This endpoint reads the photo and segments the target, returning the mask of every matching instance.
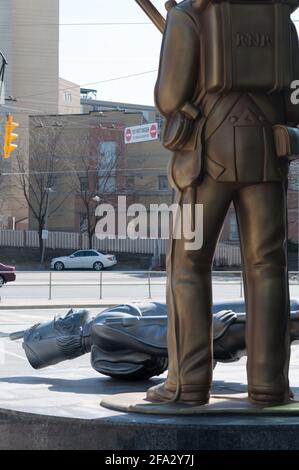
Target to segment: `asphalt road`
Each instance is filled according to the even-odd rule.
[[[165,299],[166,272],[151,273],[150,278],[148,272],[119,272],[106,270],[101,273],[88,271],[78,272],[74,271],[56,272],[18,272],[16,281],[8,284],[0,289],[0,296],[2,300],[23,299],[45,300],[50,298],[54,299],[95,300],[102,298],[107,299],[114,299],[120,302],[127,300],[139,300],[151,297],[155,299]],[[213,279],[214,300],[236,298],[243,296],[239,275],[235,275],[228,273],[218,273]],[[292,282],[290,287],[291,297],[299,297],[299,284]]]
[[[0,338],[0,408],[71,417],[98,418],[106,416],[125,416],[124,414],[102,409],[99,404],[101,398],[116,393],[128,392],[128,388],[139,392],[145,390],[159,379],[154,379],[145,383],[141,382],[126,384],[100,375],[91,368],[88,354],[77,359],[36,371],[29,365],[22,347],[21,340],[12,342],[5,338]],[[41,322],[51,319],[58,314],[65,314],[65,310],[36,310],[31,311],[17,310],[0,310],[0,332],[8,332],[17,331],[28,328],[36,322]],[[214,372],[214,382],[221,393],[246,392],[246,360],[244,357],[241,361],[230,364],[218,364]],[[299,392],[299,344],[292,347],[290,378],[291,386],[295,392]],[[93,309],[93,313],[97,313],[97,310]],[[133,414],[132,419],[136,419]]]
[[[149,297],[148,273],[120,273],[113,271],[104,271],[100,273],[86,271],[80,272],[68,271],[60,273],[32,272],[33,273],[21,272],[17,273],[17,279],[15,282],[6,284],[0,291],[0,295],[3,300],[8,299],[47,299],[51,296],[52,299],[94,299],[107,298],[115,298],[120,300],[130,298],[132,299],[145,298]],[[157,275],[152,274],[152,293],[153,297],[163,298],[165,294],[165,272]]]

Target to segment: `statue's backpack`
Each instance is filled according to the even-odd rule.
[[[202,70],[202,83],[206,91],[212,92],[227,91],[257,90],[272,93],[288,88],[292,79],[292,28],[294,28],[290,15],[299,4],[299,0],[231,0],[225,1],[213,0],[209,2],[203,1],[205,8],[200,11],[202,30],[201,38]]]

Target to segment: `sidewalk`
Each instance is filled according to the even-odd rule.
[[[140,300],[147,300],[145,299],[128,300],[126,299],[106,299],[100,300],[94,299],[87,299],[83,300],[77,299],[56,299],[52,300],[40,299],[13,299],[9,300],[5,299],[0,301],[0,310],[8,310],[31,309],[31,308],[38,309],[66,308],[98,308],[105,308],[112,307],[121,303],[128,303]]]

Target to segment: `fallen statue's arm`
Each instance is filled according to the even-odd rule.
[[[23,338],[23,348],[32,367],[39,369],[91,352],[91,363],[93,368],[101,373],[112,377],[135,380],[147,379],[155,375],[159,375],[167,369],[167,347],[166,343],[167,317],[166,304],[157,302],[118,305],[111,309],[107,309],[93,319],[87,310],[70,311],[65,317],[59,317],[51,321],[36,325],[25,331],[11,334],[10,338],[14,340]],[[237,361],[246,354],[245,333],[246,313],[236,313],[231,310],[222,310],[213,314],[214,363],[221,362],[232,362]],[[290,338],[291,342],[299,339],[299,311],[291,313],[291,327]],[[214,310],[230,306],[228,302],[214,304]],[[242,301],[232,303],[233,307],[242,308]]]

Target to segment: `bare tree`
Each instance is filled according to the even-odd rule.
[[[70,175],[72,192],[76,197],[78,204],[77,214],[82,218],[80,226],[81,232],[86,232],[88,237],[89,248],[92,248],[92,242],[97,222],[95,214],[95,210],[98,203],[112,203],[115,198],[115,193],[117,176],[116,172],[119,156],[116,142],[102,142],[100,138],[93,142],[92,151],[93,155],[89,155],[89,152],[79,157],[72,156],[69,160]],[[86,142],[84,146],[86,149],[90,148],[89,135],[86,135]]]
[[[47,222],[46,218],[55,215],[63,205],[69,194],[62,195],[58,192],[50,193],[49,189],[55,189],[57,177],[62,170],[64,163],[57,155],[57,151],[61,136],[61,129],[49,126],[32,128],[29,138],[29,162],[24,157],[24,152],[18,150],[15,156],[17,169],[15,179],[15,185],[21,192],[30,211],[30,219],[35,221],[38,232],[40,253],[42,253],[44,242],[42,234]]]

